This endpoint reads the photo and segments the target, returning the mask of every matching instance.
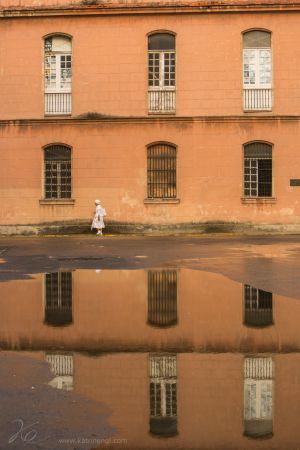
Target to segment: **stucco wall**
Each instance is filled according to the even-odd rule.
[[[290,179],[300,177],[300,156],[296,143],[300,138],[299,120],[289,122],[273,121],[254,122],[250,121],[213,122],[191,121],[127,122],[82,122],[74,124],[38,123],[26,126],[11,125],[0,127],[1,144],[0,191],[1,204],[0,221],[2,225],[33,224],[61,221],[91,220],[95,198],[100,198],[107,210],[107,219],[123,223],[168,224],[215,221],[290,224],[300,224],[300,187],[290,187]],[[147,168],[146,145],[158,141],[167,141],[177,145],[177,193],[180,204],[143,204],[147,193]],[[243,144],[253,140],[264,140],[273,144],[273,182],[275,199],[271,201],[243,203]],[[72,146],[73,205],[42,205],[38,202],[43,196],[43,147],[52,143],[63,143]]]
[[[170,30],[176,34],[177,83],[176,110],[177,116],[236,115],[243,114],[242,95],[242,32],[252,28],[262,28],[270,30],[272,34],[274,105],[273,114],[300,115],[300,87],[298,74],[300,69],[300,50],[296,43],[300,40],[299,13],[226,14],[209,15],[200,14],[140,16],[62,17],[9,19],[0,21],[1,40],[0,45],[0,74],[1,94],[0,119],[42,118],[44,114],[43,81],[43,36],[52,33],[67,33],[73,37],[73,77],[72,81],[73,103],[73,117],[91,111],[101,114],[122,116],[147,115],[147,33],[157,30]]]
[[[295,231],[300,222],[299,187],[290,187],[290,178],[300,178],[300,162],[297,144],[300,132],[300,83],[298,79],[300,55],[298,43],[300,37],[299,12],[267,12],[262,13],[190,14],[124,15],[37,17],[8,18],[0,21],[0,78],[1,92],[0,115],[0,220],[1,232],[19,231],[11,226],[33,225],[26,231],[38,231],[37,225],[87,222],[91,219],[94,199],[100,197],[108,211],[108,221],[120,224],[169,225],[214,222],[280,226]],[[242,32],[253,28],[269,29],[272,33],[274,106],[272,112],[244,113],[242,102]],[[151,119],[147,110],[147,33],[156,30],[169,30],[176,33],[176,115]],[[52,33],[65,33],[71,35],[73,48],[72,115],[69,119],[48,120],[44,115],[43,72],[43,37]],[[171,142],[177,146],[177,190],[180,204],[143,204],[147,194],[146,145],[161,141]],[[273,144],[273,200],[243,203],[243,144],[254,140],[261,140]],[[72,193],[75,203],[62,205],[40,205],[39,200],[43,198],[43,147],[53,143],[64,143],[72,147]],[[90,112],[94,113],[97,120],[89,121]]]

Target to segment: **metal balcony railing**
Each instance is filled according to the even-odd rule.
[[[175,113],[176,107],[176,90],[148,90],[148,109],[149,113]]]
[[[46,354],[46,361],[50,364],[50,368],[53,373],[57,376],[72,376],[73,374],[73,356],[71,355],[49,354]]]
[[[272,88],[266,89],[244,89],[243,94],[243,101],[244,111],[268,111],[272,110]]]
[[[55,115],[66,114],[71,114],[72,106],[72,94],[70,93],[62,92],[60,93],[45,93],[45,114],[49,115],[51,114]]]

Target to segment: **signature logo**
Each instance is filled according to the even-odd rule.
[[[38,435],[38,431],[33,427],[38,424],[40,423],[38,421],[33,423],[29,425],[24,426],[24,421],[21,419],[17,419],[12,422],[13,423],[19,424],[19,429],[9,438],[8,443],[10,444],[14,443],[17,439],[19,439],[23,442],[29,444],[36,444],[44,441],[49,438],[48,437],[40,440],[37,440]]]

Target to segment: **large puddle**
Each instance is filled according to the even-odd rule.
[[[187,269],[156,269],[152,270],[64,270],[34,275],[31,279],[2,282],[0,286],[0,347],[0,381],[1,403],[0,449],[92,449],[97,448],[137,450],[150,449],[207,450],[280,449],[297,450],[300,444],[300,331],[300,301],[264,290],[257,286],[235,282],[219,274]]]

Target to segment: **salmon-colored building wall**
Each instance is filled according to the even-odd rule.
[[[150,405],[150,375],[149,364],[151,353],[127,353],[106,354],[92,357],[73,353],[73,390],[83,398],[102,403],[109,409],[108,423],[117,431],[112,437],[123,442],[107,441],[108,448],[118,448],[122,444],[123,448],[133,449],[192,448],[226,448],[259,449],[265,450],[281,448],[296,450],[299,444],[299,432],[298,419],[300,412],[299,399],[299,366],[300,360],[298,354],[271,354],[273,370],[272,395],[272,421],[273,435],[268,439],[252,439],[244,435],[244,360],[247,354],[221,353],[217,354],[181,353],[176,354],[177,416],[177,435],[166,439],[149,433]],[[45,353],[24,354],[39,359],[45,359]],[[252,355],[254,357],[262,357],[261,353]]]
[[[78,270],[73,272],[73,323],[67,326],[51,326],[45,323],[45,312],[44,275],[39,275],[28,281],[13,281],[2,283],[1,287],[0,312],[2,319],[0,339],[2,348],[17,349],[76,349],[106,351],[114,350],[185,351],[195,350],[202,351],[298,351],[300,347],[299,330],[300,305],[299,300],[273,294],[273,325],[262,328],[252,328],[244,324],[244,286],[220,275],[197,271],[182,269],[177,272],[177,325],[165,328],[151,326],[148,322],[148,299],[147,286],[148,280],[146,271],[108,271]]]
[[[94,199],[100,197],[108,213],[107,219],[121,223],[168,224],[215,221],[290,224],[300,224],[299,187],[290,187],[289,179],[298,177],[300,172],[300,155],[296,143],[300,138],[300,129],[297,121],[285,123],[274,121],[240,123],[234,120],[229,123],[184,122],[173,123],[168,121],[144,123],[82,123],[75,126],[68,123],[54,125],[39,123],[34,126],[9,126],[1,128],[1,165],[0,170],[1,220],[2,225],[29,224],[83,220],[90,221],[93,214]],[[180,203],[172,204],[159,203],[143,204],[147,194],[147,160],[146,145],[158,141],[167,141],[177,145],[177,193]],[[243,143],[258,139],[273,143],[273,174],[274,200],[242,202],[243,190]],[[43,196],[43,146],[58,142],[72,146],[73,204],[39,204]]]
[[[148,51],[147,34],[156,30],[168,30],[176,33],[176,116],[243,115],[242,88],[242,32],[253,28],[266,29],[272,32],[274,106],[272,115],[299,115],[300,82],[298,75],[300,68],[300,49],[296,44],[300,39],[300,13],[294,13],[245,14],[187,15],[123,16],[30,18],[2,20],[0,25],[2,38],[0,46],[1,92],[0,119],[28,119],[44,117],[43,72],[44,36],[53,33],[64,33],[72,36],[72,48],[73,66],[72,81],[73,117],[89,112],[117,116],[148,116],[147,103],[148,81]]]
[[[287,11],[283,0],[281,9],[269,12],[262,3],[249,13],[237,9],[238,1],[211,14],[193,9],[174,12],[141,13],[142,3],[135,8],[129,4],[117,4],[119,11],[107,11],[66,1],[66,9],[62,9],[59,2],[6,1],[1,5],[0,80],[1,91],[0,114],[0,232],[37,232],[54,223],[58,226],[88,224],[92,216],[94,199],[100,197],[108,212],[107,223],[128,226],[195,224],[212,223],[218,224],[235,223],[260,227],[275,226],[277,230],[300,230],[299,187],[290,186],[290,179],[300,179],[300,159],[297,144],[299,140],[300,98],[299,64],[300,10]],[[242,57],[242,32],[250,29],[265,29],[271,32],[273,76],[273,111],[243,112]],[[147,34],[156,30],[168,30],[176,34],[176,114],[154,115],[148,114],[148,99]],[[72,36],[72,113],[70,117],[44,117],[43,44],[45,35],[63,33]],[[146,146],[154,142],[168,142],[177,146],[177,202],[143,202],[147,196],[147,167]],[[273,144],[273,198],[243,200],[243,144],[253,141],[263,141]],[[44,202],[43,147],[54,143],[66,144],[72,148],[72,200]],[[162,1],[158,6],[163,9],[167,7]]]

